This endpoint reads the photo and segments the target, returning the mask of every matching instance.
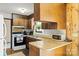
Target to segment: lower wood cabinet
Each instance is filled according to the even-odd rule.
[[[57,48],[51,51],[48,55],[51,56],[66,56],[66,46],[62,46],[62,47]]]
[[[39,56],[40,54],[40,49],[35,47],[36,46],[29,45],[29,56]]]
[[[29,56],[66,56],[66,46],[64,46],[54,49],[50,51],[51,50],[41,49],[40,49],[34,46],[29,44]]]

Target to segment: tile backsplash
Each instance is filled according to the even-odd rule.
[[[65,30],[43,30],[43,34],[48,34],[52,35],[53,34],[64,35],[65,34]]]
[[[43,29],[39,30],[43,32],[39,33],[39,31],[36,32],[36,34],[47,34],[51,35],[54,34],[65,35],[66,34],[66,30],[59,30],[47,29]]]
[[[50,37],[51,39],[52,35],[60,35],[64,38],[66,38],[66,30],[64,29],[60,30],[48,29],[41,29],[42,32],[41,33],[38,31],[36,31],[35,35],[40,35],[41,36],[46,35]]]

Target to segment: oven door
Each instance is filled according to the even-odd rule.
[[[25,38],[21,37],[14,37],[14,46],[18,46],[26,44],[25,43]]]

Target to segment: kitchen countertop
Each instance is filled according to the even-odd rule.
[[[28,37],[36,39],[40,39],[42,41],[37,41],[29,42],[29,44],[41,49],[45,49],[51,51],[53,49],[54,49],[67,45],[72,43],[73,42],[68,42],[57,40],[50,38],[44,38],[37,36],[28,35]]]

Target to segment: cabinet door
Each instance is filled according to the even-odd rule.
[[[40,56],[40,49],[30,44],[29,45],[29,56]]]
[[[23,26],[24,24],[24,19],[20,18],[15,19],[18,21],[17,25],[19,26]]]
[[[42,22],[42,29],[57,29],[57,23],[55,22]]]
[[[28,22],[28,26],[27,24],[28,30],[29,28],[30,30],[32,25],[31,20],[26,21]]]
[[[67,38],[68,40],[72,40],[72,29],[71,31],[72,27],[72,10],[71,6],[73,6],[71,4],[67,4],[67,6],[66,13],[67,11],[66,16],[67,14],[66,18],[67,16],[66,24],[67,34]]]
[[[48,29],[48,23],[44,22],[42,24],[42,29]]]
[[[55,22],[49,22],[48,25],[48,29],[57,29],[57,23]]]
[[[19,19],[13,19],[13,26],[17,26],[18,24]]]
[[[78,43],[79,39],[78,32],[79,28],[78,30],[79,26],[78,28],[79,24],[78,26],[79,22],[79,14],[78,9],[73,8],[72,13],[72,24],[73,22],[72,29],[72,44],[73,42],[72,47],[72,54],[74,55],[78,55],[79,53],[78,51],[79,47],[78,48],[79,45],[79,41]]]
[[[48,55],[49,56],[66,56],[66,46],[63,46],[52,50]]]
[[[27,28],[28,28],[28,24],[29,26],[28,22],[29,24],[27,17],[25,16],[19,15],[15,15],[14,13],[13,18],[13,26],[23,26]]]
[[[70,3],[72,4],[67,4],[67,38],[70,40],[72,40],[72,43],[71,48],[72,46],[71,50],[71,54],[75,56],[79,55],[78,54],[78,48],[79,42],[77,41],[79,41],[78,37],[79,39],[78,34],[78,32],[79,28],[78,30],[79,26],[78,28],[79,24],[78,21],[79,23],[79,16],[78,18],[79,14],[79,11],[78,13],[79,9],[79,4],[72,3],[74,4]],[[69,49],[69,48],[70,47],[66,48]]]
[[[73,22],[72,27],[73,30],[71,31],[76,32],[78,33],[79,28],[78,30],[79,17],[79,13],[77,9],[72,9],[72,24]]]
[[[25,24],[24,20],[25,19],[19,19],[19,25],[24,26],[24,22]]]

